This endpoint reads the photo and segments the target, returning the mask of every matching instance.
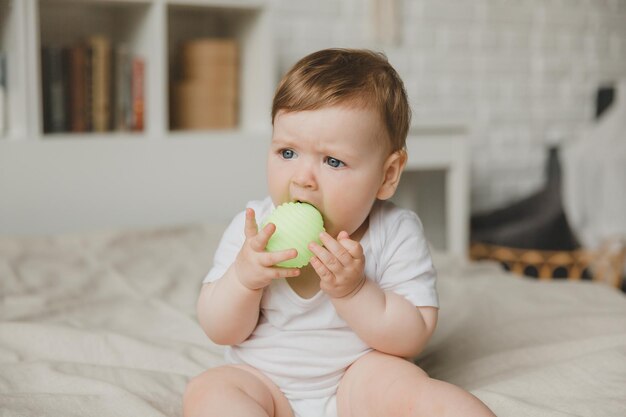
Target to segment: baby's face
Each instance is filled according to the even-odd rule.
[[[334,238],[343,229],[351,235],[363,225],[376,198],[384,178],[384,164],[388,153],[386,143],[387,137],[379,115],[374,110],[337,106],[309,111],[279,112],[274,119],[274,127],[268,159],[268,183],[270,194],[275,205],[290,201],[301,201],[313,204],[323,215],[326,229]]]

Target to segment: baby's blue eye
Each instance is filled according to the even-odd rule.
[[[330,166],[334,168],[339,168],[345,166],[345,163],[335,158],[331,157],[327,157],[326,159],[326,163]]]
[[[280,151],[281,156],[285,159],[291,159],[295,156],[295,152],[293,150],[289,149],[284,149]]]

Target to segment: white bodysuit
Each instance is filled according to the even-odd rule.
[[[262,297],[259,323],[247,340],[226,350],[226,358],[229,363],[247,364],[263,372],[279,387],[292,404],[297,416],[313,415],[319,417],[328,413],[319,410],[302,410],[315,402],[327,408],[334,407],[334,397],[341,379],[348,366],[361,356],[371,350],[347,325],[337,314],[328,296],[321,291],[308,300],[298,296],[284,279],[275,280],[265,289]],[[369,226],[361,241],[366,258],[365,273],[367,278],[376,282],[384,290],[390,290],[402,295],[416,306],[439,306],[435,283],[436,276],[421,223],[415,213],[397,207],[390,202],[376,201],[369,217]],[[234,261],[245,239],[244,230],[245,212],[238,214],[226,230],[216,252],[213,266],[203,283],[220,279]],[[275,207],[269,197],[264,200],[251,202],[247,205],[255,210],[257,221],[260,225]]]

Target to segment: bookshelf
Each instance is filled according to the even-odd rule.
[[[124,226],[136,227],[229,218],[250,199],[264,197],[266,185],[263,175],[249,176],[246,169],[262,171],[268,139],[271,133],[271,100],[277,81],[268,8],[265,1],[253,0],[0,0],[0,49],[7,59],[6,130],[0,137],[0,234],[36,234]],[[50,45],[66,45],[80,41],[94,34],[110,37],[111,44],[126,43],[132,53],[145,58],[144,87],[145,104],[143,129],[138,131],[74,132],[44,133],[41,48]],[[228,129],[189,130],[172,129],[170,121],[170,92],[177,52],[181,42],[208,36],[236,39],[239,52],[237,125]],[[229,193],[228,202],[217,203],[214,196]]]
[[[198,137],[198,133],[205,133],[209,139],[222,133],[222,129],[207,129],[202,132],[174,128],[171,122],[170,112],[172,85],[175,81],[177,52],[184,41],[207,37],[235,39],[239,48],[237,124],[228,130],[229,135],[269,130],[269,108],[275,84],[275,78],[269,18],[265,1],[219,0],[0,0],[0,49],[7,59],[7,97],[4,135],[0,133],[0,144],[7,139],[17,142],[80,139],[101,140],[126,138],[130,139],[161,140],[190,137]],[[130,49],[130,54],[145,59],[145,70],[143,84],[145,109],[143,129],[118,129],[113,121],[106,132],[44,132],[44,87],[42,79],[42,49],[54,46],[64,48],[83,42],[95,35],[102,35],[109,40],[114,54],[116,46],[123,45]],[[111,99],[110,112],[115,112],[114,103]],[[116,68],[111,68],[112,77]]]

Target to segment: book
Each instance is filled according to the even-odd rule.
[[[46,46],[42,47],[42,91],[44,132],[106,132],[114,129],[122,131],[134,130],[143,131],[145,122],[145,59],[133,56],[127,44],[113,46],[109,38],[101,35],[96,35],[68,47]]]
[[[143,131],[144,127],[145,103],[144,87],[145,77],[145,60],[141,57],[134,57],[132,60],[132,108],[132,129],[136,131]]]
[[[73,132],[84,132],[88,130],[88,113],[87,102],[88,98],[87,87],[87,65],[88,53],[86,45],[82,44],[76,44],[69,48],[68,54],[69,68],[69,88],[70,92],[69,97],[69,130]]]
[[[202,38],[185,42],[182,46],[180,52],[180,70],[181,78],[175,82],[172,91],[172,120],[174,128],[187,129],[225,129],[235,127],[237,122],[239,65],[237,42],[233,39]]]
[[[111,83],[111,43],[109,38],[105,36],[97,35],[89,38],[88,41],[92,49],[92,60],[91,64],[92,68],[92,125],[93,131],[100,132],[110,131],[111,125],[111,113],[110,109]]]
[[[173,91],[173,100],[175,104],[172,113],[173,120],[175,128],[188,129],[227,129],[236,126],[237,120],[236,108],[237,99],[235,95],[222,96],[216,95],[214,90],[215,84],[201,80],[185,80],[175,83]]]
[[[50,133],[63,132],[67,131],[68,123],[68,115],[67,106],[68,98],[67,56],[65,48],[55,46],[44,46],[42,49],[42,83],[44,111],[44,133]]]
[[[183,44],[180,53],[181,74],[183,79],[195,79],[204,78],[211,75],[207,72],[217,66],[238,66],[238,49],[236,40],[232,39],[208,38],[201,38],[187,41]]]
[[[85,43],[85,66],[84,70],[85,78],[85,110],[84,108],[85,116],[85,130],[89,132],[93,131],[93,60],[93,48],[87,43]]]
[[[115,96],[114,101],[115,105],[114,118],[114,125],[116,129],[123,131],[132,130],[133,124],[133,119],[132,80],[132,58],[128,46],[123,44],[116,47],[115,60]]]
[[[6,90],[7,88],[7,71],[6,56],[4,52],[0,51],[0,137],[4,136],[6,132],[7,128],[6,118],[7,104],[6,106],[7,96]]]

